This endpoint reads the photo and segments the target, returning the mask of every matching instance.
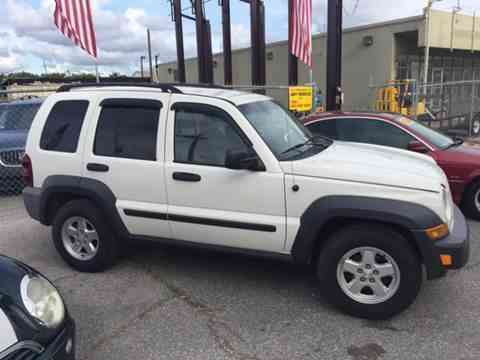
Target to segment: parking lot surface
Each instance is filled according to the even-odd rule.
[[[63,263],[52,244],[49,229],[28,218],[20,198],[2,197],[0,201],[0,253],[20,259],[47,275],[61,290],[72,315],[76,320],[78,332],[77,359],[236,359],[240,360],[281,359],[342,359],[365,360],[390,359],[448,359],[471,360],[480,359],[480,223],[470,222],[472,234],[472,250],[470,262],[463,270],[449,273],[446,278],[425,283],[417,301],[410,309],[391,320],[382,322],[367,321],[343,315],[322,300],[322,291],[308,269],[289,264],[228,254],[212,253],[153,245],[142,245],[126,254],[113,269],[101,274],[83,274],[75,272]]]

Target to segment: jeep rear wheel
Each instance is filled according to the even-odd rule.
[[[317,266],[317,274],[327,299],[333,304],[349,314],[359,317],[371,319],[386,319],[399,313],[413,303],[420,289],[422,280],[421,264],[416,252],[402,235],[387,226],[375,225],[355,224],[333,234],[319,256]]]
[[[64,205],[58,212],[55,217],[53,222],[52,233],[55,246],[57,250],[64,260],[75,269],[82,272],[99,272],[107,269],[112,266],[117,257],[118,247],[115,239],[111,231],[106,224],[102,213],[94,204],[87,200],[73,200]]]

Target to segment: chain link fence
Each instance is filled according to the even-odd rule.
[[[432,128],[446,133],[453,136],[466,137],[475,137],[480,136],[480,80],[470,81],[446,82],[433,83],[425,85],[417,84],[416,80],[405,80],[401,81],[394,81],[377,86],[369,86],[370,111],[399,113],[417,120]]]
[[[33,120],[45,97],[53,91],[33,89],[29,91],[0,91],[0,199],[9,196],[21,194],[24,187],[22,175],[22,159],[25,152],[25,147],[27,136]]]

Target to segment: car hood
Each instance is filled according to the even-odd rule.
[[[26,341],[31,340],[39,342],[41,344],[47,344],[56,334],[59,331],[55,329],[40,328],[32,320],[25,308],[22,301],[20,291],[20,285],[22,280],[25,275],[39,275],[39,273],[25,264],[0,254],[0,352],[4,350],[18,341]]]
[[[28,132],[24,130],[0,130],[0,150],[4,149],[17,148],[24,148],[28,136]]]
[[[443,151],[442,152],[442,157],[446,160],[450,160],[454,161],[458,163],[467,163],[480,164],[480,144],[475,143],[471,142],[466,142],[459,146],[455,146]]]
[[[313,157],[291,162],[291,170],[284,169],[287,173],[291,171],[296,176],[308,176],[374,184],[430,191],[441,192],[441,184],[446,185],[447,181],[444,173],[430,157],[412,152],[386,147],[373,145],[342,142],[336,141],[330,147]]]

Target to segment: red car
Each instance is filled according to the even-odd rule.
[[[406,117],[394,114],[368,113],[348,113],[325,113],[313,115],[304,119],[304,123],[313,135],[323,135],[336,140],[365,143],[394,147],[426,154],[431,156],[445,172],[449,181],[454,201],[459,205],[467,216],[480,220],[480,145],[466,142],[460,139],[453,139]]]

